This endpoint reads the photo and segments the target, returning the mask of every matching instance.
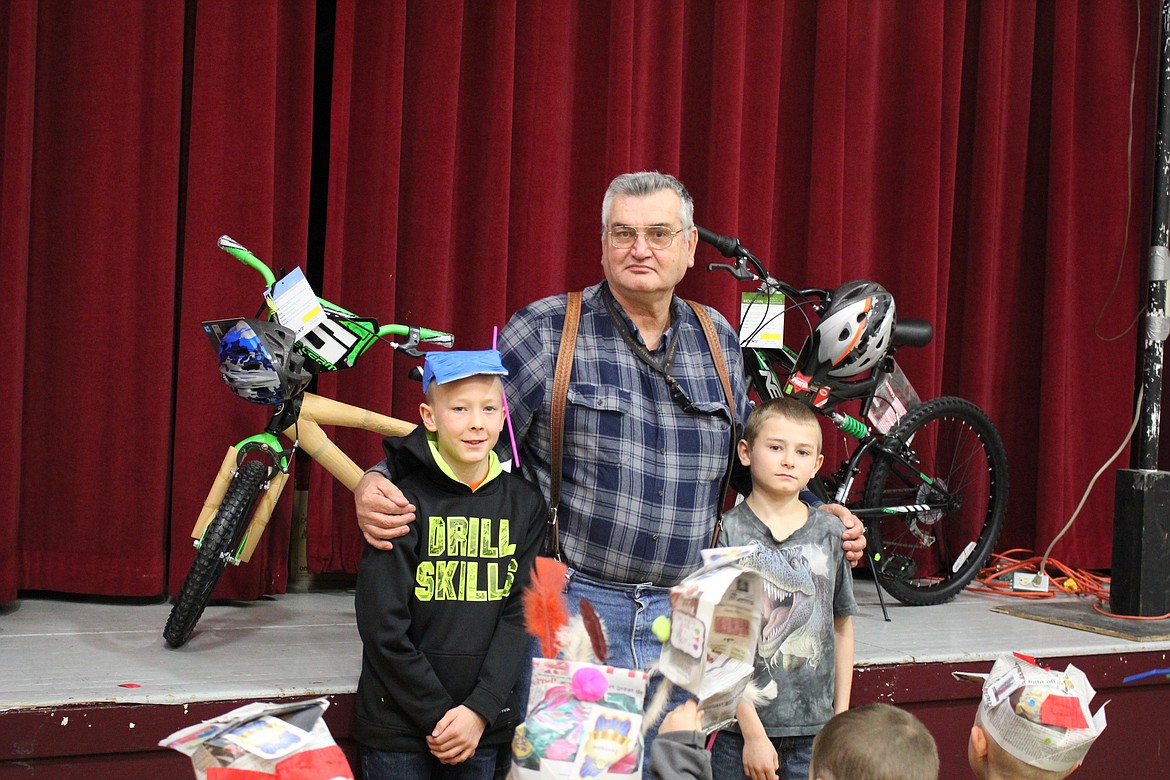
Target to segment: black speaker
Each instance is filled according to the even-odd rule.
[[[1115,487],[1115,509],[1110,596],[1110,608],[1113,614],[1152,617],[1170,613],[1170,472],[1124,469],[1117,472]]]

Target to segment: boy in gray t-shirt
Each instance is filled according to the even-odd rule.
[[[764,580],[764,612],[756,660],[756,682],[762,687],[774,679],[777,697],[757,707],[744,700],[737,710],[737,724],[719,732],[711,752],[714,780],[778,774],[781,780],[806,780],[814,736],[834,714],[848,710],[854,650],[851,615],[857,612],[849,566],[839,543],[843,525],[833,515],[800,502],[799,494],[821,465],[821,429],[813,411],[793,399],[779,398],[762,403],[751,415],[737,450],[742,463],[750,468],[754,488],[749,497],[724,515],[721,544],[733,546],[757,543],[760,549],[743,564],[761,574]]]

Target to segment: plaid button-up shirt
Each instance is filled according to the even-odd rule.
[[[711,312],[727,363],[736,403],[734,428],[715,365],[697,316],[679,297],[673,298],[671,327],[663,334],[654,356],[660,358],[675,329],[681,329],[671,372],[693,403],[689,411],[672,398],[666,381],[635,355],[616,330],[603,302],[602,282],[585,290],[565,413],[562,482],[559,510],[560,540],[566,563],[586,574],[610,582],[673,586],[701,563],[700,551],[710,543],[722,479],[734,447],[733,430],[741,432],[749,411],[742,358],[736,332],[718,312]],[[516,435],[522,472],[537,482],[547,499],[550,492],[550,419],[554,370],[567,306],[566,294],[540,300],[516,313],[499,335],[499,347],[510,374],[505,380],[507,403]],[[507,450],[508,434],[501,435],[501,447]],[[627,319],[628,328],[637,335],[636,327]]]

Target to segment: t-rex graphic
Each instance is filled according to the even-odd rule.
[[[764,581],[763,621],[758,649],[759,654],[771,667],[796,668],[806,662],[814,667],[818,665],[823,655],[822,639],[816,630],[824,599],[817,599],[813,581],[813,572],[803,546],[785,549],[761,549],[754,554],[751,568],[759,572]]]

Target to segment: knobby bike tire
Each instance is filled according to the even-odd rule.
[[[867,532],[873,566],[880,585],[899,601],[911,605],[935,605],[950,600],[971,582],[985,565],[1003,525],[1008,496],[1008,463],[1001,437],[989,417],[977,405],[958,397],[939,397],[923,404],[905,416],[889,435],[906,446],[913,455],[914,471],[879,450],[867,476],[863,507],[873,507],[945,502],[944,509],[904,514],[884,514],[867,522]],[[933,484],[921,479],[920,472],[933,478]]]
[[[267,478],[267,467],[260,461],[252,460],[241,465],[228,488],[215,516],[209,524],[164,628],[164,638],[169,646],[177,648],[186,643],[204,611],[244,528],[251,515],[262,487]]]

